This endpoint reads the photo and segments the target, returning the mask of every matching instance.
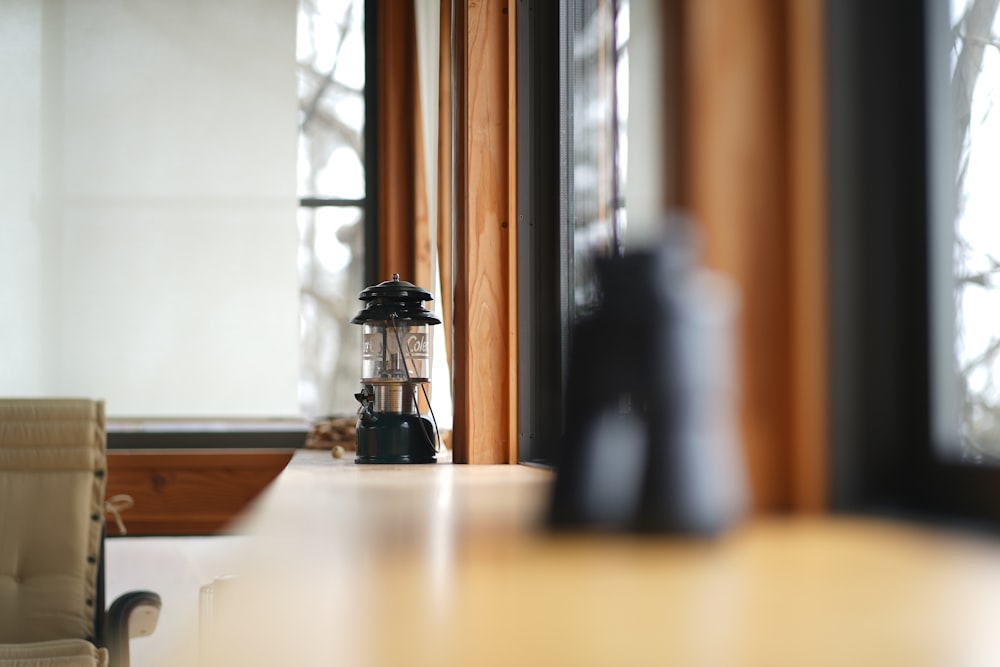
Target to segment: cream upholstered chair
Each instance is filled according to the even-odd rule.
[[[103,585],[103,539],[106,456],[104,403],[79,399],[0,399],[0,666],[50,667],[129,665],[128,637],[153,632],[161,603],[156,593],[140,591],[123,595],[105,612]]]

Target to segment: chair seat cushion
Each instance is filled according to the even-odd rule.
[[[107,651],[81,639],[66,639],[20,644],[0,644],[0,667],[106,667],[108,660]]]

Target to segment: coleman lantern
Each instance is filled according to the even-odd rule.
[[[435,463],[437,450],[436,428],[420,412],[421,399],[429,407],[427,392],[431,366],[429,325],[440,324],[440,320],[422,305],[433,298],[428,291],[409,282],[399,280],[398,274],[393,274],[392,279],[364,289],[358,296],[366,305],[350,322],[363,325],[362,346],[362,391],[355,395],[360,403],[357,425],[357,450],[356,463]]]

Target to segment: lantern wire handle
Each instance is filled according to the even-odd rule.
[[[428,406],[433,423],[436,441],[425,434],[432,449],[436,453],[440,453],[440,431],[437,424],[435,415],[425,387],[423,383],[419,383],[420,389]],[[399,316],[395,313],[391,313],[390,319],[397,342],[397,345],[403,355],[403,364],[408,383],[412,383],[409,365],[413,361],[407,362],[407,351],[402,343],[396,320]]]

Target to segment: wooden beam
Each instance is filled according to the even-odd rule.
[[[440,303],[444,328],[445,354],[450,366],[453,359],[453,291],[454,274],[453,269],[452,196],[452,143],[453,139],[452,122],[452,65],[452,9],[450,0],[441,0],[439,21],[439,83],[437,153],[438,157],[437,172],[437,253],[441,290],[437,297]]]
[[[520,4],[516,1],[508,2],[507,19],[507,119],[507,206],[509,223],[507,229],[507,302],[508,332],[507,439],[508,443],[507,462],[517,464],[519,451],[518,404],[518,308],[517,231],[519,226],[516,219],[518,190],[517,185],[518,168],[517,151],[518,138],[517,133],[517,9]]]
[[[788,5],[790,108],[789,123],[790,233],[791,294],[792,390],[790,395],[792,500],[794,509],[801,512],[817,512],[828,508],[827,336],[826,225],[824,114],[824,59],[823,2],[819,0],[789,0]]]
[[[379,236],[378,272],[380,280],[388,280],[392,273],[398,273],[402,279],[418,283],[416,258],[417,236],[417,182],[415,166],[424,162],[418,157],[415,131],[420,119],[413,120],[414,110],[418,109],[415,17],[412,3],[399,3],[399,7],[386,8],[378,12],[378,33],[379,55],[377,70],[379,154],[378,158]]]
[[[512,176],[512,91],[510,87],[511,15],[505,0],[485,0],[477,2],[455,2],[455,54],[456,137],[455,182],[456,194],[455,227],[455,407],[453,445],[456,463],[506,463],[516,451],[511,424],[516,421],[515,324],[511,317],[516,307],[514,242],[510,183]]]

